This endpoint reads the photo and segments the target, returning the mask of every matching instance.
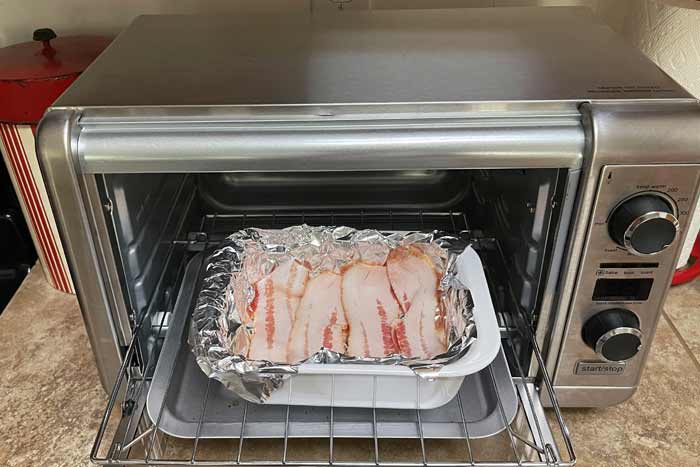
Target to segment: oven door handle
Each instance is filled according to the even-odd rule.
[[[314,123],[214,123],[206,124],[189,122],[145,123],[128,123],[82,122],[78,145],[78,155],[83,173],[283,171],[448,169],[529,168],[580,168],[585,141],[583,128],[579,116],[498,120],[483,119],[439,122],[395,121],[388,123],[374,122]]]

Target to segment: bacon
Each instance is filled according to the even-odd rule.
[[[355,262],[344,269],[341,287],[342,302],[347,318],[349,329],[347,353],[352,356],[371,357],[382,357],[397,353],[398,347],[394,339],[392,324],[399,316],[400,308],[391,290],[386,267],[362,262]]]
[[[245,325],[241,325],[237,330],[232,340],[231,347],[234,353],[238,355],[242,355],[247,356],[250,345],[250,335]]]
[[[254,360],[266,360],[279,363],[299,363],[323,348],[351,356],[366,357],[383,357],[396,354],[414,358],[431,358],[446,351],[447,337],[444,328],[445,317],[439,298],[440,267],[437,260],[442,253],[437,245],[411,245],[392,249],[363,245],[356,250],[355,261],[340,267],[336,266],[310,278],[307,264],[290,259],[278,264],[270,271],[272,262],[263,253],[253,250],[244,262],[244,268],[232,285],[245,289],[233,291],[237,309],[241,310],[242,325],[229,343],[235,352]]]
[[[308,281],[305,292],[297,309],[296,316],[288,346],[288,361],[293,363],[301,361],[323,348],[342,353],[346,351],[348,327],[341,299],[341,275],[328,271],[322,273]]]
[[[232,287],[229,288],[231,296],[229,299],[234,301],[237,310],[243,323],[247,323],[252,319],[258,295],[255,284],[267,275],[272,268],[272,266],[266,256],[256,249],[250,248],[246,252],[240,271],[233,275],[232,280]],[[252,300],[249,299],[249,293],[251,289],[253,293]]]
[[[440,275],[431,260],[418,248],[412,247],[400,247],[392,250],[387,260],[388,277],[392,288],[396,296],[400,298],[399,303],[401,308],[400,319],[393,322],[394,334],[401,354],[406,357],[431,358],[446,351],[446,340],[443,330],[443,316],[439,302],[438,291]]]
[[[254,286],[255,296],[250,306],[251,314],[251,322],[248,326],[252,328],[247,357],[254,360],[264,360],[283,363],[287,363],[287,345],[290,339],[296,311],[307,283],[308,275],[308,269],[296,261],[290,260],[278,265],[269,275],[264,277]]]

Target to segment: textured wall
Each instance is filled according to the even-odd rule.
[[[696,96],[700,97],[700,10],[690,10],[661,4],[651,0],[631,1],[620,32],[642,50],[670,75],[682,84]]]

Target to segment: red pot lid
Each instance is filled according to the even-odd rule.
[[[33,32],[34,42],[26,42],[0,48],[0,121],[18,123],[36,123],[51,104],[104,49],[112,41],[108,38],[97,36],[75,36],[59,37],[50,29],[39,29]]]

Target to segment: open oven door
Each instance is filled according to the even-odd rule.
[[[484,267],[496,307],[513,307],[508,313],[498,312],[501,330],[501,353],[487,368],[466,378],[457,396],[446,405],[435,409],[409,410],[368,408],[308,407],[289,405],[258,405],[241,399],[229,392],[217,381],[206,377],[197,365],[187,343],[188,322],[205,262],[205,252],[217,239],[216,224],[222,232],[248,221],[239,216],[206,219],[203,225],[209,236],[173,243],[166,270],[184,270],[175,293],[165,293],[163,302],[144,315],[135,330],[101,424],[91,455],[92,462],[105,465],[317,465],[366,465],[545,466],[572,466],[576,460],[570,438],[528,320],[519,314],[513,292],[496,286],[493,277],[506,267],[499,245],[490,238],[474,238],[474,247],[488,267]],[[533,363],[541,368],[540,379],[530,378],[516,356],[524,348],[533,348]],[[540,391],[545,391],[547,399],[555,401],[550,412],[546,413],[540,402]],[[454,218],[444,219],[464,232],[463,217],[453,214]],[[274,220],[257,218],[256,225]]]

